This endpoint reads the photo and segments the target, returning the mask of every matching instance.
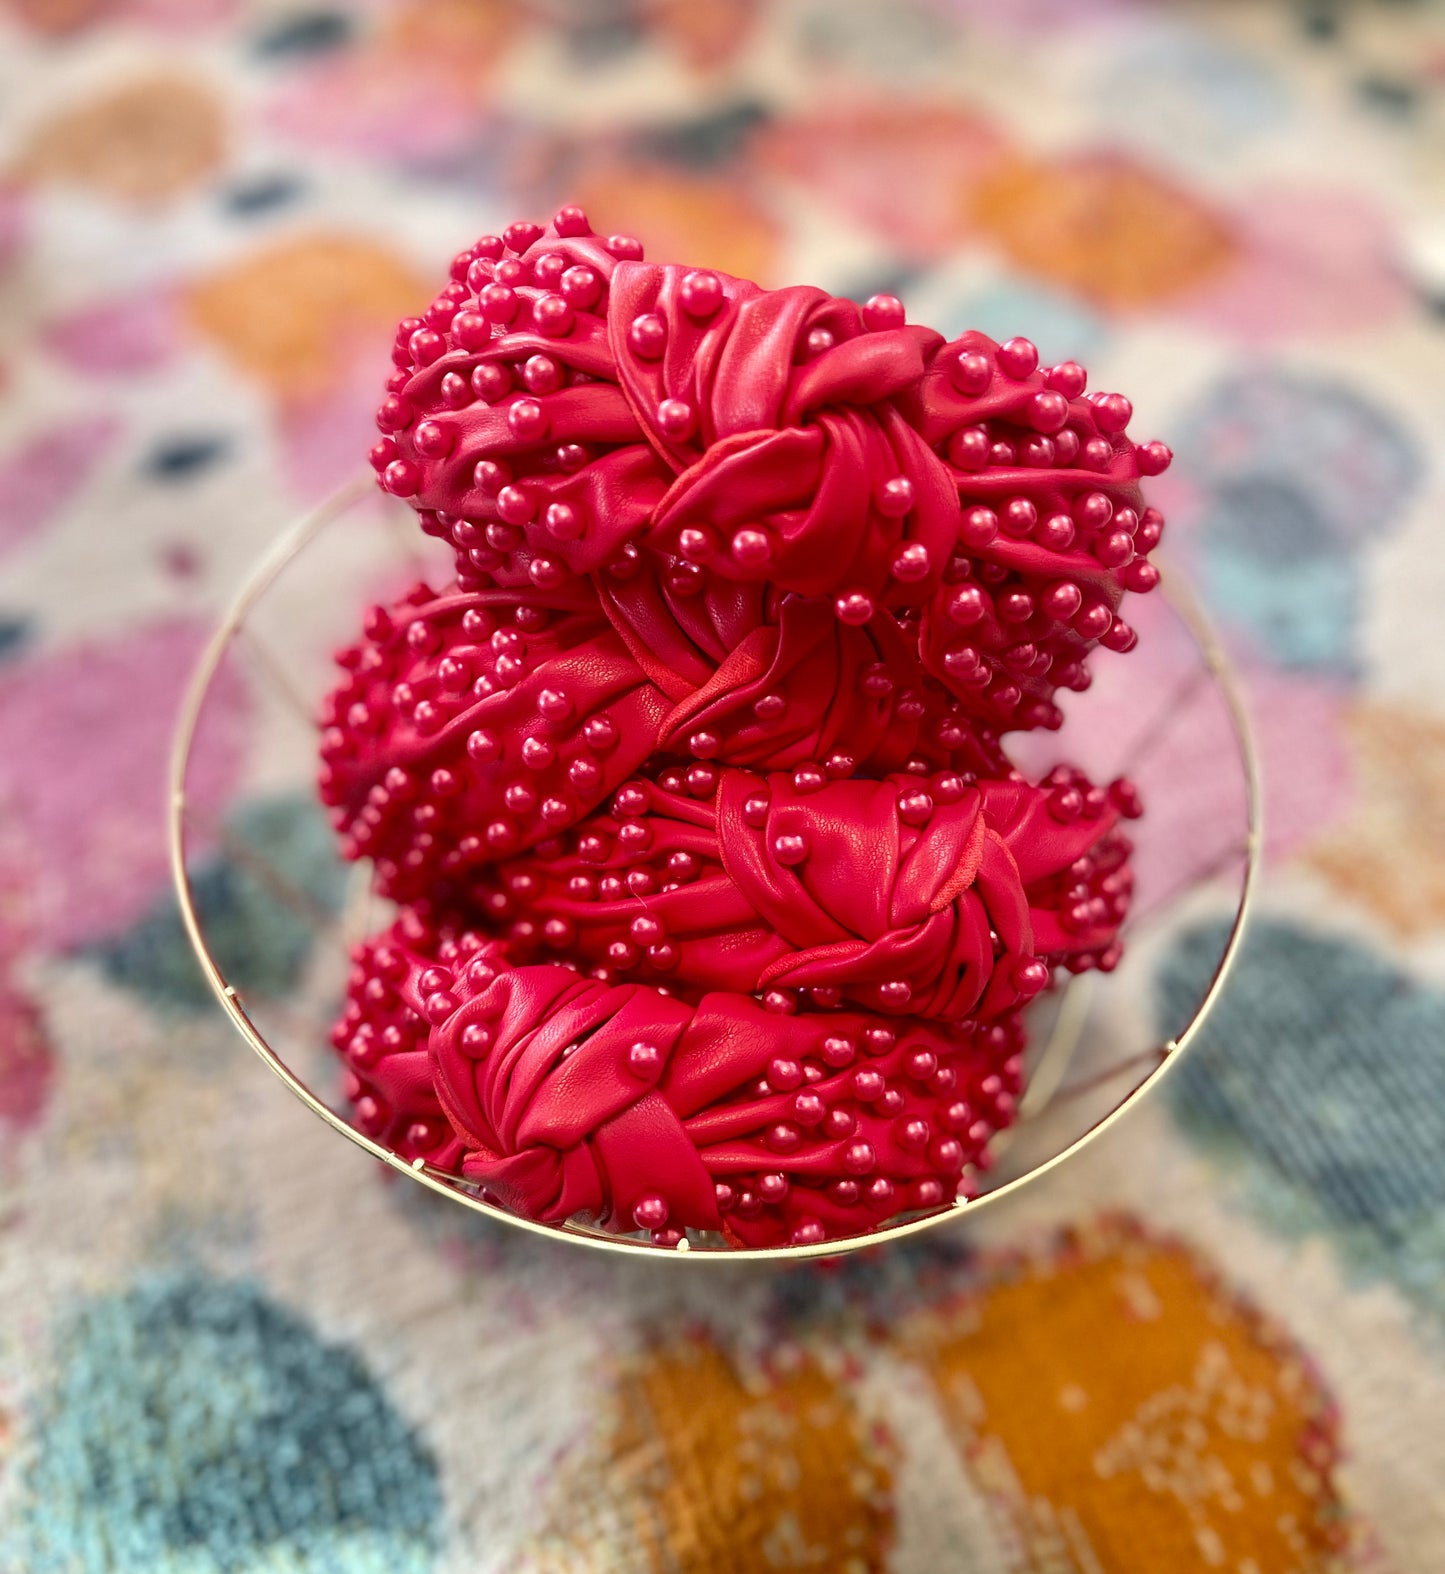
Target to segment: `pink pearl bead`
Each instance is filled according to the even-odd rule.
[[[428,419],[418,424],[414,432],[413,437],[417,450],[427,457],[445,457],[456,444],[456,432],[454,428]]]
[[[865,329],[872,331],[899,329],[904,326],[906,319],[905,307],[897,297],[886,294],[878,294],[869,298],[862,307],[862,319]]]
[[[534,517],[536,506],[535,500],[529,492],[520,487],[509,485],[502,488],[497,495],[497,508],[502,520],[508,525],[517,526],[523,525]],[[497,546],[493,530],[489,526],[488,537]],[[502,545],[498,550],[511,550],[510,545]],[[503,536],[501,541],[508,542],[510,538]]]
[[[898,818],[904,823],[915,827],[925,825],[933,814],[934,804],[932,797],[925,791],[918,789],[901,794],[897,803]]]
[[[1112,568],[1123,566],[1132,560],[1135,551],[1133,539],[1124,531],[1113,531],[1096,538],[1092,548],[1093,554],[1104,566]]]
[[[521,754],[524,765],[533,770],[547,769],[554,761],[556,756],[555,746],[546,740],[530,736],[522,743]]]
[[[452,320],[452,332],[455,343],[468,352],[481,350],[489,344],[492,336],[492,324],[481,312],[461,312]]]
[[[1011,536],[1021,539],[1031,534],[1038,520],[1037,508],[1031,500],[1026,498],[1016,498],[1011,500],[1005,509],[1002,522],[1003,530]]]
[[[863,1175],[872,1171],[876,1163],[876,1153],[871,1144],[865,1141],[858,1141],[851,1144],[844,1150],[841,1159],[844,1168],[854,1175]]]
[[[570,333],[575,323],[575,311],[571,304],[561,294],[546,294],[533,304],[533,320],[539,332],[545,337],[554,338],[564,337]]]
[[[613,797],[612,810],[615,817],[635,817],[646,813],[650,806],[651,800],[650,790],[645,783],[636,782],[624,785]]]
[[[1066,621],[1076,613],[1082,603],[1082,594],[1078,585],[1068,581],[1060,581],[1050,586],[1042,598],[1042,607],[1049,616],[1058,621]]]
[[[674,441],[681,441],[691,434],[694,424],[694,413],[690,405],[683,401],[675,399],[665,399],[658,405],[655,416],[658,427],[666,437]]]
[[[702,270],[694,270],[685,274],[679,286],[679,300],[684,310],[695,319],[705,319],[715,315],[723,303],[724,293],[721,281],[715,273]]]
[[[553,220],[553,227],[558,237],[579,237],[589,235],[591,231],[585,211],[577,205],[567,205],[559,209]]]
[[[792,1108],[794,1117],[803,1127],[813,1127],[822,1123],[827,1113],[826,1105],[819,1095],[809,1092],[803,1092],[795,1097]]]
[[[593,269],[583,264],[565,270],[558,281],[563,298],[576,309],[587,309],[597,302],[601,294],[602,282]]]
[[[549,505],[544,516],[544,524],[550,535],[560,542],[570,542],[579,539],[584,532],[583,521],[575,508],[568,503],[558,502]]]
[[[1015,987],[1022,996],[1029,998],[1041,992],[1049,983],[1050,973],[1047,964],[1036,958],[1018,964],[1014,971],[1013,980]]]
[[[420,486],[421,476],[417,466],[410,461],[398,458],[386,467],[382,477],[385,489],[393,495],[400,497],[414,496]]]
[[[605,251],[620,261],[643,261],[644,251],[641,242],[634,237],[625,235],[612,235],[605,241]]]
[[[668,1204],[661,1195],[651,1194],[639,1200],[633,1210],[633,1218],[638,1227],[646,1229],[659,1229],[666,1225],[669,1214]]]
[[[805,342],[808,356],[815,357],[834,347],[836,340],[832,332],[825,328],[817,327],[809,331]]]
[[[561,388],[565,381],[565,372],[555,359],[547,355],[538,354],[528,358],[522,369],[522,380],[527,389],[535,395],[542,396],[555,392]]]
[[[473,471],[473,483],[485,496],[496,496],[510,482],[511,476],[510,468],[501,462],[489,459],[479,460]]]
[[[967,351],[948,362],[949,379],[958,391],[967,396],[976,396],[984,392],[992,379],[992,367],[988,358],[977,351]]]
[[[1007,375],[1017,380],[1023,380],[1034,372],[1038,364],[1038,351],[1031,341],[1017,336],[1000,345],[997,352],[998,365]]]
[[[1095,491],[1084,495],[1075,502],[1074,515],[1080,524],[1090,529],[1100,529],[1109,523],[1114,514],[1113,503],[1107,494]]]
[[[856,1046],[850,1039],[840,1036],[826,1038],[821,1047],[821,1055],[826,1064],[837,1070],[850,1065],[856,1057]]]
[[[633,1073],[641,1077],[651,1077],[660,1070],[663,1058],[661,1050],[654,1044],[644,1041],[639,1041],[632,1044],[628,1051],[628,1066]]]
[[[1123,432],[1132,416],[1132,404],[1125,396],[1115,393],[1106,393],[1096,396],[1093,402],[1097,424],[1102,432],[1115,436]]]
[[[508,248],[519,254],[524,251],[544,233],[542,227],[530,221],[518,220],[509,225],[504,229],[502,238]]]
[[[853,1089],[858,1098],[866,1102],[871,1102],[881,1097],[885,1090],[886,1084],[883,1075],[876,1070],[865,1068],[857,1071],[853,1074],[852,1083]]]
[[[432,364],[446,352],[447,346],[444,337],[433,329],[424,328],[413,333],[409,341],[409,348],[417,365],[424,366]]]
[[[938,1070],[938,1059],[936,1054],[928,1050],[916,1050],[909,1055],[906,1063],[908,1075],[916,1081],[926,1081],[933,1077]]]
[[[930,573],[931,563],[927,547],[923,543],[915,542],[901,550],[894,558],[891,565],[891,575],[901,583],[910,584],[918,583],[926,579]]]
[[[493,1033],[490,1027],[481,1022],[473,1021],[464,1028],[460,1036],[460,1044],[463,1052],[473,1059],[482,1059],[493,1044]]]
[[[1067,421],[1069,413],[1068,401],[1061,392],[1044,390],[1034,394],[1029,405],[1029,419],[1036,431],[1047,434],[1055,433],[1061,430]]]
[[[484,317],[494,323],[508,323],[515,316],[518,308],[518,297],[508,285],[493,282],[481,291],[478,298],[479,309]]]
[[[510,431],[517,440],[529,443],[538,442],[546,436],[550,421],[545,407],[536,399],[524,398],[515,401],[508,407],[507,418]]]
[[[471,386],[477,396],[489,403],[494,403],[505,395],[511,389],[511,375],[505,367],[495,362],[475,367],[471,375]]]
[[[901,1009],[907,1006],[913,994],[912,986],[905,980],[890,980],[879,985],[877,990],[878,998],[887,1009]]]
[[[423,1013],[427,1020],[434,1025],[442,1024],[459,1008],[460,1002],[456,995],[446,989],[432,994],[426,998],[423,1009]]]
[[[690,561],[699,563],[706,562],[716,555],[717,547],[716,538],[708,528],[689,528],[679,531],[678,544],[680,553]]]
[[[1084,368],[1075,361],[1065,361],[1052,368],[1047,375],[1046,383],[1049,388],[1057,391],[1067,399],[1077,398],[1083,393],[1087,382],[1087,376]]]
[[[1156,476],[1167,470],[1173,459],[1172,451],[1163,443],[1156,440],[1136,447],[1135,451],[1137,464],[1141,473],[1146,476]]]
[[[814,1217],[809,1217],[802,1220],[794,1226],[790,1234],[790,1244],[800,1246],[820,1244],[827,1238],[822,1223]]]
[[[405,429],[412,421],[414,412],[409,404],[394,393],[384,400],[377,413],[376,422],[379,429],[384,432],[394,432]]]
[[[993,510],[985,507],[974,507],[963,515],[960,528],[960,539],[964,544],[977,550],[987,546],[998,536],[1000,526],[998,517]]]
[[[802,1140],[802,1135],[796,1126],[786,1122],[775,1125],[768,1130],[765,1140],[772,1150],[779,1153],[789,1153],[796,1151]]]
[[[730,546],[731,552],[736,561],[744,567],[753,568],[759,567],[768,562],[771,556],[771,544],[768,536],[761,530],[745,528],[739,530],[733,535]]]
[[[1131,591],[1142,594],[1152,590],[1160,583],[1160,574],[1158,569],[1144,558],[1137,558],[1126,567],[1123,578],[1126,586]]]
[[[486,730],[478,729],[468,736],[466,747],[470,757],[479,764],[491,763],[501,756],[501,746],[495,736]]]
[[[780,835],[774,838],[772,849],[776,860],[785,866],[794,867],[805,861],[808,853],[808,845],[804,836],[795,833]]]
[[[931,1135],[931,1128],[926,1120],[914,1117],[904,1121],[896,1128],[895,1134],[899,1145],[910,1151],[919,1151],[927,1145]]]
[[[1120,653],[1124,653],[1134,648],[1138,639],[1137,633],[1121,619],[1115,618],[1108,629],[1100,637],[1100,642],[1107,649]]]
[[[948,460],[956,468],[972,474],[981,471],[989,461],[991,442],[987,429],[981,425],[961,429],[953,434],[948,446]]]
[[[443,378],[440,385],[440,392],[443,402],[451,409],[460,409],[471,403],[473,396],[469,382],[458,374],[449,372]]]
[[[834,602],[835,613],[840,621],[851,626],[861,626],[869,622],[875,614],[875,604],[868,594],[860,590],[856,590],[839,595]]]
[[[1069,515],[1060,513],[1050,516],[1039,525],[1034,536],[1042,545],[1053,551],[1065,551],[1073,544],[1075,537],[1075,525]]]
[[[848,1109],[838,1107],[828,1111],[823,1124],[824,1134],[832,1140],[840,1140],[852,1135],[857,1127],[857,1120]]]
[[[884,483],[877,495],[876,502],[879,512],[890,518],[900,518],[907,514],[914,505],[914,489],[911,480],[905,476],[897,476]]]

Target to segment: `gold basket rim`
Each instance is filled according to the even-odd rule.
[[[867,1234],[811,1244],[752,1248],[695,1248],[685,1235],[675,1248],[568,1223],[559,1226],[528,1219],[485,1201],[419,1159],[409,1161],[360,1132],[323,1101],[294,1073],[251,1018],[235,986],[228,982],[208,947],[194,899],[186,857],[186,774],[197,728],[214,675],[247,615],[287,566],[323,528],[369,493],[370,480],[358,480],[341,488],[285,529],[255,564],[198,659],[184,695],[172,742],[167,775],[167,843],[174,889],[187,936],[207,982],[223,1011],[259,1058],[313,1114],[387,1167],[472,1211],[545,1239],[656,1261],[775,1262],[839,1256],[909,1238],[1013,1196],[1087,1150],[1163,1080],[1197,1038],[1233,970],[1255,898],[1263,833],[1263,805],[1259,762],[1246,702],[1217,634],[1193,595],[1172,582],[1165,588],[1170,606],[1188,628],[1225,703],[1246,783],[1246,827],[1243,876],[1232,922],[1209,984],[1186,1027],[1154,1051],[1159,1062],[1108,1111],[1054,1153],[1018,1175],[942,1209]]]

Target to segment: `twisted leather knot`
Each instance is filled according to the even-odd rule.
[[[891,582],[899,604],[917,603],[931,589],[957,535],[957,495],[947,468],[891,402],[918,383],[942,335],[919,327],[865,331],[858,306],[805,286],[765,291],[746,281],[714,274],[716,304],[702,314],[684,299],[697,274],[682,267],[627,262],[616,269],[609,299],[608,330],[619,381],[642,430],[676,477],[652,514],[646,539],[655,549],[692,556],[726,579],[766,581],[781,590],[832,598],[840,585],[878,593],[890,587],[891,565],[908,543],[925,548],[929,570],[920,580]],[[661,355],[640,354],[629,339],[639,318],[663,324]],[[704,535],[690,553],[682,534],[687,529]],[[898,506],[879,494],[893,481]],[[734,539],[743,528],[751,534],[745,544]]]

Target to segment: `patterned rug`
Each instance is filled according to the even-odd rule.
[[[1445,8],[1422,3],[1149,4],[1149,0],[557,0],[362,0],[350,6],[207,0],[11,0],[0,28],[0,372],[8,410],[0,464],[0,1574],[764,1574],[1436,1574],[1445,1559],[1445,685],[1439,424],[1445,417]],[[393,328],[476,233],[570,200],[664,256],[854,296],[898,290],[918,321],[1036,339],[1046,360],[1079,358],[1179,454],[1160,486],[1170,564],[1198,586],[1246,679],[1265,763],[1269,836],[1260,918],[1209,1032],[1162,1091],[1075,1163],[1007,1203],[914,1243],[813,1267],[674,1273],[523,1238],[383,1175],[269,1079],[217,1012],[190,956],[167,883],[161,815],[164,758],[186,673],[249,566],[283,525],[358,469]],[[191,778],[191,804],[219,829],[196,874],[218,946],[283,1003],[313,975],[312,925],[344,897],[323,819],[256,751],[255,693],[223,683]],[[1177,1022],[1213,970],[1222,913],[1205,903],[1151,941],[1134,1008]],[[1215,748],[1199,739],[1158,758],[1150,793],[1185,858],[1232,786]],[[303,917],[238,848],[283,866]]]

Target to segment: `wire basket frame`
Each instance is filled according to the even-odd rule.
[[[187,775],[199,730],[224,662],[243,658],[251,679],[305,726],[304,780],[311,782],[320,691],[307,692],[305,678],[255,627],[257,613],[305,553],[375,492],[367,480],[341,490],[285,531],[255,567],[204,650],[183,700],[169,760],[167,817],[170,863],[182,920],[203,974],[223,1011],[258,1056],[304,1105],[328,1125],[389,1168],[473,1211],[532,1234],[610,1252],[697,1261],[794,1260],[837,1255],[914,1236],[993,1204],[1050,1174],[1105,1134],[1173,1069],[1202,1030],[1234,964],[1254,898],[1262,840],[1262,799],[1256,751],[1244,701],[1221,645],[1195,601],[1169,576],[1159,592],[1191,640],[1198,661],[1158,703],[1123,768],[1134,770],[1182,724],[1206,694],[1223,711],[1237,758],[1242,815],[1238,831],[1187,883],[1128,920],[1130,933],[1233,872],[1233,905],[1208,987],[1188,1020],[1168,1037],[1106,1063],[1072,1082],[1066,1080],[1101,985],[1097,975],[1084,974],[1038,1004],[1051,1015],[1033,1059],[1015,1127],[994,1140],[993,1152],[1019,1153],[1019,1138],[1069,1106],[1081,1106],[1124,1078],[1126,1091],[1051,1150],[970,1196],[866,1234],[803,1245],[742,1249],[694,1232],[670,1247],[572,1221],[559,1225],[524,1218],[484,1199],[469,1183],[416,1159],[408,1161],[356,1128],[299,1076],[279,1047],[263,1001],[248,999],[225,973],[208,936],[191,876],[194,843],[204,835],[319,934],[321,945],[340,955],[371,926],[367,918],[378,904],[361,869],[339,917],[296,884],[285,868],[204,818],[186,796]],[[398,561],[418,574],[427,569],[414,523],[400,510],[388,513],[379,535],[393,578]],[[286,1023],[287,1034],[311,1044],[325,1036],[322,1018]],[[341,612],[355,618],[363,591],[338,599]]]

